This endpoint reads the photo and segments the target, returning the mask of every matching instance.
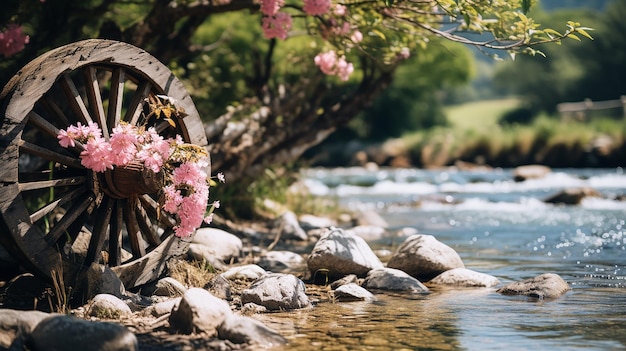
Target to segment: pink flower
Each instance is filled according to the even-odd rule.
[[[137,151],[137,145],[138,143],[136,131],[133,126],[126,124],[121,124],[114,128],[110,141],[113,161],[115,165],[126,165],[132,160],[133,160]]]
[[[288,37],[288,32],[292,27],[292,19],[290,14],[282,12],[278,12],[273,16],[264,16],[262,22],[262,27],[264,35],[267,39],[278,38],[284,40]]]
[[[223,173],[221,172],[220,171],[217,175],[218,180],[222,183],[225,183],[225,177]]]
[[[328,13],[330,9],[331,5],[330,0],[304,0],[304,5],[303,9],[305,13],[312,16],[319,15],[323,15]]]
[[[315,64],[320,67],[320,70],[325,74],[330,75],[334,74],[334,68],[337,60],[337,56],[334,50],[330,50],[330,51],[316,55],[314,59]]]
[[[100,138],[93,138],[88,141],[83,152],[81,152],[81,164],[87,168],[97,172],[103,172],[108,169],[113,169],[113,161],[111,155],[111,149],[109,144]]]
[[[261,0],[261,6],[260,8],[262,13],[268,16],[271,16],[276,14],[284,4],[284,0]]]
[[[354,68],[352,63],[348,63],[345,59],[345,57],[341,57],[337,63],[336,66],[336,73],[339,78],[343,81],[347,81],[349,79],[349,75],[354,71]]]
[[[334,15],[339,16],[345,16],[347,13],[347,7],[343,5],[339,4],[336,4],[334,7],[333,11]]]
[[[356,30],[355,30],[351,36],[351,40],[355,43],[358,43],[362,41],[363,39],[363,35],[360,31]]]
[[[28,44],[29,40],[29,36],[22,33],[22,27],[15,24],[9,24],[4,32],[0,32],[0,53],[6,57],[13,55],[24,49],[25,44]]]
[[[59,139],[59,143],[62,147],[66,148],[70,146],[73,147],[75,146],[75,142],[74,137],[71,133],[68,133],[68,131],[62,129],[58,132],[57,139]]]
[[[206,182],[206,174],[199,168],[197,164],[190,162],[185,162],[178,167],[174,170],[172,176],[174,184],[181,184],[196,185],[201,182]]]

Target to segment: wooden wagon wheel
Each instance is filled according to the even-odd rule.
[[[37,272],[51,279],[52,270],[62,271],[67,283],[75,282],[86,267],[95,262],[110,265],[129,289],[155,279],[161,273],[168,259],[186,252],[190,239],[182,239],[173,235],[174,219],[158,209],[156,189],[139,173],[123,172],[94,173],[80,164],[80,147],[65,149],[58,144],[57,132],[71,124],[95,122],[102,128],[105,139],[109,137],[111,129],[121,121],[137,125],[146,123],[145,100],[150,95],[162,94],[174,98],[188,115],[178,121],[175,131],[165,121],[152,119],[148,124],[155,127],[164,138],[180,134],[184,141],[204,147],[208,145],[202,124],[191,98],[179,80],[161,63],[147,52],[128,44],[114,41],[93,39],[69,44],[46,53],[29,63],[11,79],[0,95],[0,192],[1,240],[3,245]],[[82,254],[76,254],[79,241],[84,243]]]

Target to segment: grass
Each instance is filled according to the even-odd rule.
[[[450,106],[445,109],[446,116],[452,128],[462,130],[481,129],[496,126],[498,125],[498,120],[503,113],[519,107],[520,103],[519,99],[511,97],[503,99],[479,101]]]

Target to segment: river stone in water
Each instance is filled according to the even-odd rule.
[[[287,340],[275,331],[267,327],[260,322],[252,318],[230,314],[218,328],[218,337],[232,342],[238,344],[245,344],[254,345],[264,349],[274,346],[287,344]]]
[[[242,291],[241,300],[242,304],[252,303],[266,307],[269,310],[289,310],[309,307],[310,303],[307,295],[305,286],[302,280],[291,274],[274,273],[270,273],[256,280],[249,288]]]
[[[85,350],[112,351],[133,351],[138,350],[138,344],[136,336],[123,326],[115,323],[90,321],[83,320],[75,317],[67,316],[53,316],[40,322],[27,339],[26,344],[29,350],[36,351],[62,351]]]
[[[215,335],[217,326],[223,322],[227,316],[232,313],[228,303],[214,296],[206,290],[199,288],[191,288],[186,291],[178,305],[172,311],[169,320],[171,327],[180,332],[186,334],[190,334],[194,332],[204,332],[211,336]]]
[[[456,268],[465,268],[464,264],[456,251],[450,247],[439,241],[433,235],[417,234],[409,237],[404,241],[390,259],[387,265],[387,267],[401,270],[422,281],[427,281],[444,272]]]
[[[368,274],[363,283],[363,287],[367,289],[375,289],[393,291],[401,291],[417,293],[428,293],[429,289],[416,279],[403,271],[391,268],[383,268],[379,269],[371,270]]]
[[[99,294],[94,297],[89,305],[87,312],[87,315],[101,318],[116,319],[120,317],[132,314],[130,307],[123,301],[114,295],[106,294]]]
[[[522,295],[541,299],[546,298],[552,298],[560,296],[570,289],[569,285],[559,275],[552,273],[546,273],[535,277],[516,282],[511,283],[497,290],[497,292],[506,295]]]
[[[364,240],[356,235],[345,232],[341,229],[333,228],[323,235],[316,244],[308,258],[307,263],[309,269],[314,276],[319,271],[326,271],[330,280],[334,280],[350,274],[354,274],[361,277],[366,275],[370,270],[384,267],[380,260],[374,253]]]
[[[46,318],[50,317],[50,314],[39,311],[26,311],[6,309],[2,309],[0,312],[0,349],[9,349],[15,338],[29,334],[36,326],[39,322]]]
[[[371,301],[376,300],[373,294],[362,287],[354,283],[350,283],[340,286],[334,290],[334,296],[337,300],[342,302],[349,301]]]
[[[492,287],[498,285],[500,282],[496,277],[464,268],[455,268],[442,273],[429,281],[430,284],[469,287]]]

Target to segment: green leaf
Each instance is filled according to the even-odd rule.
[[[384,33],[376,29],[372,29],[372,33],[378,36],[384,40],[386,40],[386,37]]]
[[[389,7],[390,7],[394,4],[394,0],[384,0],[385,5]]]
[[[578,41],[582,41],[581,40],[579,37],[574,34],[571,33],[567,35],[567,37]]]
[[[522,0],[522,11],[524,14],[529,12],[531,5],[531,0]]]
[[[591,40],[593,40],[593,38],[592,36],[588,34],[586,30],[582,28],[578,28],[577,27],[576,32]],[[588,27],[587,29],[589,29]]]
[[[463,14],[463,15],[466,25],[469,26],[470,24],[470,16],[466,13]]]

